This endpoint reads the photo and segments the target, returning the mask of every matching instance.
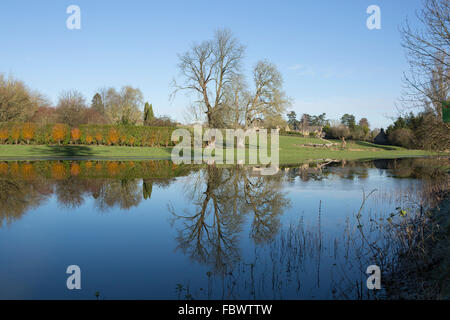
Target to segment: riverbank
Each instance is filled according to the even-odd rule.
[[[388,299],[392,299],[396,300],[400,299],[439,300],[446,300],[450,299],[450,255],[448,254],[450,246],[450,192],[447,187],[445,191],[439,195],[441,199],[435,207],[424,214],[426,221],[421,229],[421,234],[417,234],[412,238],[418,245],[408,252],[402,253],[399,257],[396,268],[392,272],[388,272],[385,278],[385,286]]]
[[[394,146],[377,145],[372,143],[361,141],[349,141],[346,148],[342,150],[339,146],[327,147],[316,147],[308,146],[312,140],[317,145],[321,140],[317,139],[304,138],[284,136],[280,136],[280,148],[279,152],[280,156],[280,164],[288,164],[330,159],[337,160],[350,160],[387,159],[408,157],[431,156],[439,154],[422,150],[410,150]],[[165,159],[169,160],[171,157],[172,147],[137,147],[115,146],[77,145],[54,146],[42,145],[0,145],[0,160],[34,160],[59,159],[116,159],[120,160],[159,159]],[[322,140],[322,144],[327,145],[328,141]],[[449,153],[440,153],[440,154],[449,155]]]

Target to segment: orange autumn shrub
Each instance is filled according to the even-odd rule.
[[[53,140],[59,144],[60,146],[61,141],[64,140],[66,133],[66,128],[64,124],[55,124],[52,129],[52,134]]]
[[[81,172],[81,168],[79,164],[78,163],[74,163],[71,165],[70,172],[72,176],[78,176]]]
[[[8,164],[4,162],[1,162],[0,165],[0,175],[6,175],[8,172]]]
[[[64,165],[62,163],[56,162],[58,163],[54,163],[51,168],[52,177],[57,180],[61,180],[65,178],[66,174],[66,170]]]
[[[87,135],[85,139],[86,141],[86,143],[91,144],[92,144],[93,140],[93,137],[91,135]]]
[[[0,140],[2,144],[8,139],[9,133],[7,128],[1,128],[0,131]]]
[[[122,134],[120,138],[120,141],[122,145],[126,145],[127,139],[126,135]]]
[[[101,171],[103,168],[102,164],[100,163],[96,163],[95,168],[96,171]]]
[[[115,128],[111,128],[108,133],[108,139],[110,144],[115,145],[119,140],[119,133]]]
[[[91,161],[87,161],[85,165],[86,169],[88,169],[92,168],[93,165]]]
[[[95,137],[97,144],[101,144],[102,142],[103,137],[102,136],[101,132],[97,132],[95,135]]]
[[[33,138],[35,133],[35,125],[32,123],[25,123],[22,128],[22,136],[27,142],[28,145]]]
[[[33,165],[30,163],[25,163],[22,167],[22,177],[26,180],[31,180],[35,178],[35,173]]]
[[[119,166],[117,162],[108,162],[107,167],[108,174],[111,176],[114,176],[118,174],[119,172]]]
[[[81,136],[81,132],[79,128],[73,128],[71,131],[71,140],[75,143],[76,143],[80,140]]]
[[[18,126],[14,126],[11,131],[11,138],[13,139],[15,144],[18,144],[20,138],[21,128]]]
[[[19,164],[17,162],[13,162],[15,163],[11,164],[10,169],[12,175],[14,176],[18,176],[19,174]]]

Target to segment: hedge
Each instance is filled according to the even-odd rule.
[[[50,179],[63,180],[72,177],[91,179],[91,178],[102,179],[114,178],[121,179],[162,179],[162,180],[186,175],[199,168],[188,165],[177,165],[168,160],[146,160],[144,161],[25,161],[6,161],[0,162],[0,179],[6,179],[41,180],[41,178]]]
[[[67,145],[72,144],[95,145],[145,146],[154,147],[165,147],[175,145],[171,140],[171,134],[177,128],[173,127],[130,126],[106,125],[82,125],[78,127],[71,127],[66,124],[57,124],[41,125],[34,123],[9,123],[0,123],[0,144],[25,144],[46,145],[56,144]]]

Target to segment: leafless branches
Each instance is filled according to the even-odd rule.
[[[417,18],[423,26],[423,29],[412,28],[408,20],[402,28],[401,26],[402,42],[402,46],[404,47],[410,67],[409,73],[404,75],[404,80],[407,91],[403,99],[403,103],[413,107],[425,107],[427,111],[432,110],[439,119],[442,119],[441,102],[448,99],[449,94],[450,62],[449,56],[450,42],[450,2],[447,0],[425,0],[423,9],[417,13]]]

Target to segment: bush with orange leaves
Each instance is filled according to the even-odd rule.
[[[73,128],[71,131],[71,138],[72,142],[76,143],[75,144],[80,140],[81,136],[81,132],[79,128]]]
[[[70,168],[70,172],[72,176],[78,176],[81,172],[81,168],[79,164],[77,163],[72,163]]]
[[[57,163],[53,163],[51,167],[51,174],[54,179],[58,180],[62,180],[66,178],[66,169],[64,165],[62,163],[58,162]]]
[[[15,162],[10,165],[10,171],[13,176],[18,176],[19,174],[19,164],[16,162]]]
[[[0,128],[0,142],[3,144],[7,140],[9,136],[9,132],[7,128]]]
[[[85,140],[87,144],[92,144],[93,140],[93,137],[90,135],[86,135]]]
[[[115,176],[120,172],[118,163],[116,162],[108,162],[107,165],[107,169],[109,176]]]
[[[95,135],[95,138],[98,145],[100,145],[102,142],[103,137],[102,136],[101,132],[98,131]]]
[[[118,143],[120,137],[119,133],[115,128],[111,128],[108,133],[108,143],[114,145]]]
[[[11,137],[14,141],[15,144],[18,144],[19,142],[21,130],[20,126],[14,126],[11,130]]]
[[[6,175],[8,172],[8,168],[9,168],[7,163],[3,162],[1,162],[0,165],[0,175]]]
[[[120,138],[120,141],[122,145],[126,145],[127,141],[127,136],[124,134],[122,134]]]
[[[140,126],[95,125],[87,124],[74,127],[62,123],[56,124],[16,123],[4,123],[0,122],[0,143],[6,143],[17,144],[24,143],[40,145],[57,144],[63,145],[70,144],[102,145],[127,146],[151,146],[155,147],[172,145],[171,134],[175,128]]]
[[[63,124],[55,124],[52,129],[52,137],[55,142],[58,142],[59,145],[62,143],[60,142],[64,140],[67,133],[66,128],[67,127]]]
[[[28,145],[33,138],[35,133],[35,124],[31,123],[25,123],[22,128],[22,136],[27,142]]]
[[[24,163],[22,167],[22,177],[26,180],[33,180],[35,177],[35,171],[33,165],[30,163]]]

